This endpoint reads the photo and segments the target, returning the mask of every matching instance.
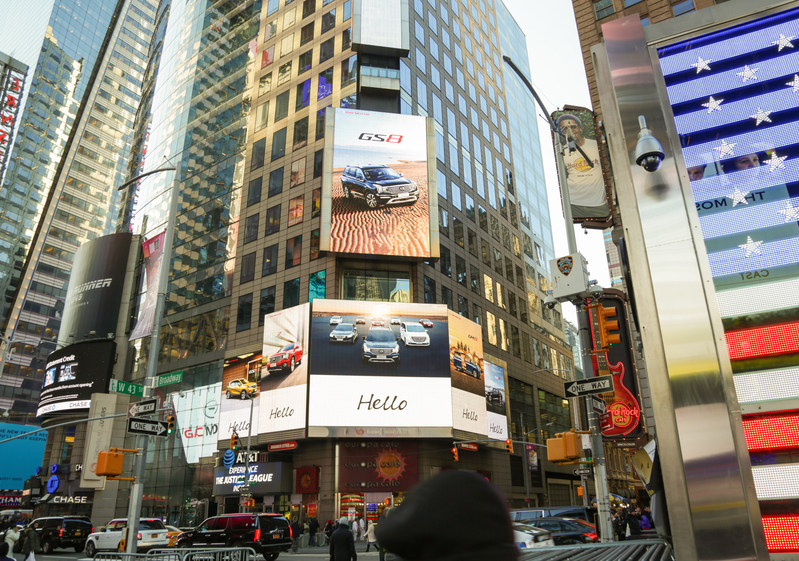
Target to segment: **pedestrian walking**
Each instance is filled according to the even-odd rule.
[[[290,526],[292,538],[292,552],[298,553],[301,538],[303,530],[302,526],[297,519],[294,519]]]
[[[308,526],[309,532],[309,546],[314,547],[318,546],[317,539],[317,534],[319,530],[319,523],[315,517],[310,519]]]
[[[38,522],[35,522],[23,530],[23,538],[22,551],[24,561],[35,561],[35,553],[41,553],[41,538],[36,530],[38,527]]]
[[[20,538],[20,531],[18,527],[12,525],[6,532],[4,540],[9,546],[9,552],[13,552],[14,547]]]
[[[332,520],[328,520],[325,526],[323,531],[325,536],[325,545],[329,545],[330,543],[330,539],[334,530]]]
[[[359,520],[359,534],[362,541],[366,541],[367,524],[365,520],[362,518],[360,519]]]
[[[370,521],[369,520],[367,529],[365,533],[365,540],[367,544],[366,552],[369,552],[370,546],[374,546],[375,548],[379,550],[376,540],[375,533],[375,528],[376,526],[374,522]]]
[[[357,553],[355,549],[353,534],[348,527],[348,521],[346,517],[342,517],[339,522],[339,527],[333,533],[330,540],[330,561],[357,561]]]

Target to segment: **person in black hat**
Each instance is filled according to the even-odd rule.
[[[355,548],[353,533],[348,529],[348,518],[342,517],[339,522],[339,526],[333,533],[330,540],[330,561],[357,561],[357,554]]]
[[[515,543],[512,525],[505,500],[493,485],[477,473],[465,471],[444,471],[416,486],[399,506],[393,509],[392,513],[378,524],[375,531],[379,544],[387,550],[407,561],[516,561],[520,553]]]

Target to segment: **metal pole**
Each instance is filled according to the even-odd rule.
[[[596,414],[591,407],[588,418],[594,462],[594,474],[597,499],[597,509],[601,539],[604,542],[613,541],[612,523],[603,442]],[[569,253],[578,252],[575,234],[568,187],[563,184],[567,176],[563,156],[564,147],[562,137],[554,121],[529,81],[508,56],[503,56],[503,60],[510,66],[523,82],[545,114],[555,137],[555,152],[558,170],[558,179],[562,202]],[[577,305],[577,315],[584,378],[596,376],[590,352],[592,345],[589,327],[590,321],[587,308],[583,302]]]
[[[249,499],[250,483],[250,473],[249,473],[251,441],[252,433],[252,419],[254,398],[250,395],[250,410],[248,430],[248,435],[245,462],[245,483],[244,483],[241,496],[247,493]],[[244,507],[240,499],[240,512],[244,512]]]
[[[169,206],[159,279],[156,306],[153,322],[147,366],[144,383],[143,398],[151,397],[156,376],[160,349],[160,334],[165,307],[165,299],[171,265],[172,249],[176,219],[178,199],[177,192],[177,181],[175,177],[169,195]],[[128,515],[126,553],[136,553],[137,542],[136,537],[138,530],[142,500],[147,451],[150,436],[138,435],[136,441],[136,448],[141,451],[135,456],[133,473],[134,481],[131,487]],[[169,168],[160,171],[171,171]]]

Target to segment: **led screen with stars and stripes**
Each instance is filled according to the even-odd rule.
[[[778,413],[744,416],[744,426],[753,464],[765,474],[767,465],[798,478],[799,439],[783,439],[786,419],[795,420],[799,367],[799,9],[793,9],[657,49],[702,230],[741,403],[785,401],[785,407],[766,407]],[[785,487],[796,491],[796,497],[767,492],[768,484],[757,487],[770,552],[799,551],[799,480]],[[786,499],[797,508],[785,511]],[[781,498],[778,511],[770,500]],[[777,379],[784,389],[772,387]]]

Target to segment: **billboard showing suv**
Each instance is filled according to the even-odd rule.
[[[328,128],[323,179],[321,249],[340,253],[382,255],[416,258],[437,257],[437,238],[431,241],[431,234],[437,233],[437,224],[431,224],[437,215],[437,202],[435,184],[435,162],[431,122],[425,117],[345,109],[332,109],[327,112]]]

